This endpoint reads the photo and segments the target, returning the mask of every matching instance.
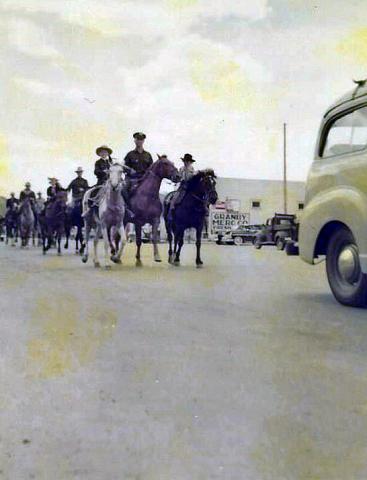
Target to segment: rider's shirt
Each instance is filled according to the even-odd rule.
[[[195,170],[192,164],[189,164],[191,165],[181,167],[179,170],[179,173],[181,177],[181,181],[187,182],[189,180],[194,176],[195,172]]]
[[[136,176],[141,177],[152,164],[154,162],[150,153],[144,150],[140,153],[136,148],[127,154],[124,160],[125,165],[131,168],[135,171],[137,175],[128,173],[127,175],[132,177]]]
[[[112,160],[108,159],[104,160],[103,158],[99,158],[95,163],[95,166],[94,173],[96,176],[98,181],[97,184],[100,185],[104,183],[107,179],[107,172],[112,164]]]
[[[19,200],[18,199],[14,197],[11,197],[6,200],[6,208],[8,209],[10,208],[11,210],[15,206],[19,204]]]
[[[29,198],[35,201],[36,200],[36,196],[34,192],[32,190],[28,189],[23,189],[25,190],[21,191],[19,199],[20,202],[24,201],[27,198]]]
[[[36,205],[37,211],[41,212],[43,208],[45,203],[45,199],[41,197],[42,198],[37,198],[36,201]]]
[[[56,185],[50,185],[47,189],[47,196],[49,199],[53,199],[56,195],[56,193],[63,190],[60,184],[57,183]]]
[[[88,181],[83,178],[77,177],[68,185],[67,190],[72,192],[72,196],[74,200],[81,200],[84,194],[88,189],[89,188]]]

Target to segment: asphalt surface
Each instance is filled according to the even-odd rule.
[[[367,478],[367,311],[344,308],[335,302],[328,288],[323,265],[309,266],[270,247],[257,251],[251,247],[203,245],[204,269],[194,268],[194,245],[184,246],[181,267],[152,263],[151,245],[143,245],[143,268],[134,267],[133,245],[129,245],[122,265],[108,271],[94,269],[91,263],[85,265],[72,252],[58,258],[54,251],[44,257],[38,249],[21,250],[0,244],[0,353],[0,479],[82,480],[201,480],[212,479],[255,480],[350,480]],[[166,245],[159,247],[165,259]]]

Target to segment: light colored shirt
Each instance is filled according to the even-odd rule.
[[[182,181],[187,181],[191,179],[195,173],[195,170],[192,164],[189,164],[191,165],[181,167],[179,170],[179,172]]]

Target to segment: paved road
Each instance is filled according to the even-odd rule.
[[[150,246],[144,246],[144,268],[134,268],[132,244],[128,246],[124,264],[108,272],[85,265],[74,255],[43,257],[37,249],[23,251],[0,245],[1,318],[0,355],[0,479],[83,480],[199,480],[215,479],[242,480],[346,480],[365,479],[367,475],[367,312],[339,307],[329,292],[322,265],[310,267],[269,247],[256,251],[251,247],[204,245],[205,268],[199,271],[193,267],[193,245],[186,247],[181,268],[151,262]]]

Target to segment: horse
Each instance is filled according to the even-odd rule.
[[[118,162],[110,166],[107,182],[101,187],[97,196],[99,199],[98,214],[95,207],[91,208],[84,218],[86,225],[86,231],[85,252],[82,258],[84,264],[88,261],[89,251],[89,238],[91,229],[94,228],[95,232],[94,243],[94,255],[93,262],[95,267],[100,267],[100,263],[98,259],[98,242],[102,233],[104,241],[105,263],[105,268],[110,270],[111,266],[110,260],[117,264],[121,263],[121,258],[126,241],[126,235],[124,222],[125,212],[125,202],[122,195],[122,177],[123,168]],[[85,193],[83,201],[87,203],[92,189]]]
[[[11,246],[15,246],[17,241],[18,233],[18,211],[17,206],[12,206],[12,207],[8,209],[5,215],[5,220],[6,240],[6,244],[10,243],[9,242],[9,238],[11,241]]]
[[[142,227],[146,224],[152,225],[152,235],[154,262],[162,262],[158,250],[158,231],[162,209],[159,193],[161,183],[164,178],[169,179],[176,183],[180,180],[179,172],[172,162],[164,155],[158,155],[158,159],[152,164],[140,180],[132,187],[130,195],[129,207],[134,216],[132,219],[125,217],[125,224],[129,222],[135,224],[136,236],[136,266],[142,266],[140,251],[142,242]]]
[[[215,204],[218,198],[216,190],[216,176],[212,168],[207,170],[199,171],[187,182],[186,194],[180,203],[175,208],[173,212],[171,208],[171,202],[175,192],[171,192],[165,197],[164,204],[164,218],[167,234],[167,238],[169,243],[168,262],[177,266],[180,265],[180,255],[184,240],[185,229],[192,228],[196,229],[196,265],[199,269],[203,264],[201,257],[201,240],[208,204]],[[172,250],[172,242],[174,236],[174,250]]]
[[[19,208],[19,214],[18,218],[19,228],[21,240],[21,247],[23,248],[28,246],[29,237],[33,236],[33,244],[34,242],[34,233],[35,217],[32,206],[32,200],[27,196],[22,202]]]
[[[34,231],[34,236],[37,236],[37,242],[38,246],[42,246],[42,233],[41,224],[39,220],[39,218],[43,215],[44,211],[44,205],[39,202],[36,201],[34,205],[35,220]]]
[[[85,244],[83,234],[84,220],[82,216],[82,199],[78,200],[74,199],[73,204],[68,206],[67,210],[66,223],[66,239],[65,248],[68,248],[68,244],[70,233],[72,227],[76,227],[77,230],[75,238],[75,253],[78,254],[78,253],[83,254],[85,248]],[[80,243],[80,249],[79,246],[79,241]]]
[[[44,214],[39,217],[39,220],[41,224],[43,247],[43,254],[46,254],[51,247],[54,239],[56,236],[57,246],[57,254],[61,256],[61,240],[64,234],[65,236],[66,212],[67,191],[62,190],[56,193],[55,199],[48,203],[45,209]]]

